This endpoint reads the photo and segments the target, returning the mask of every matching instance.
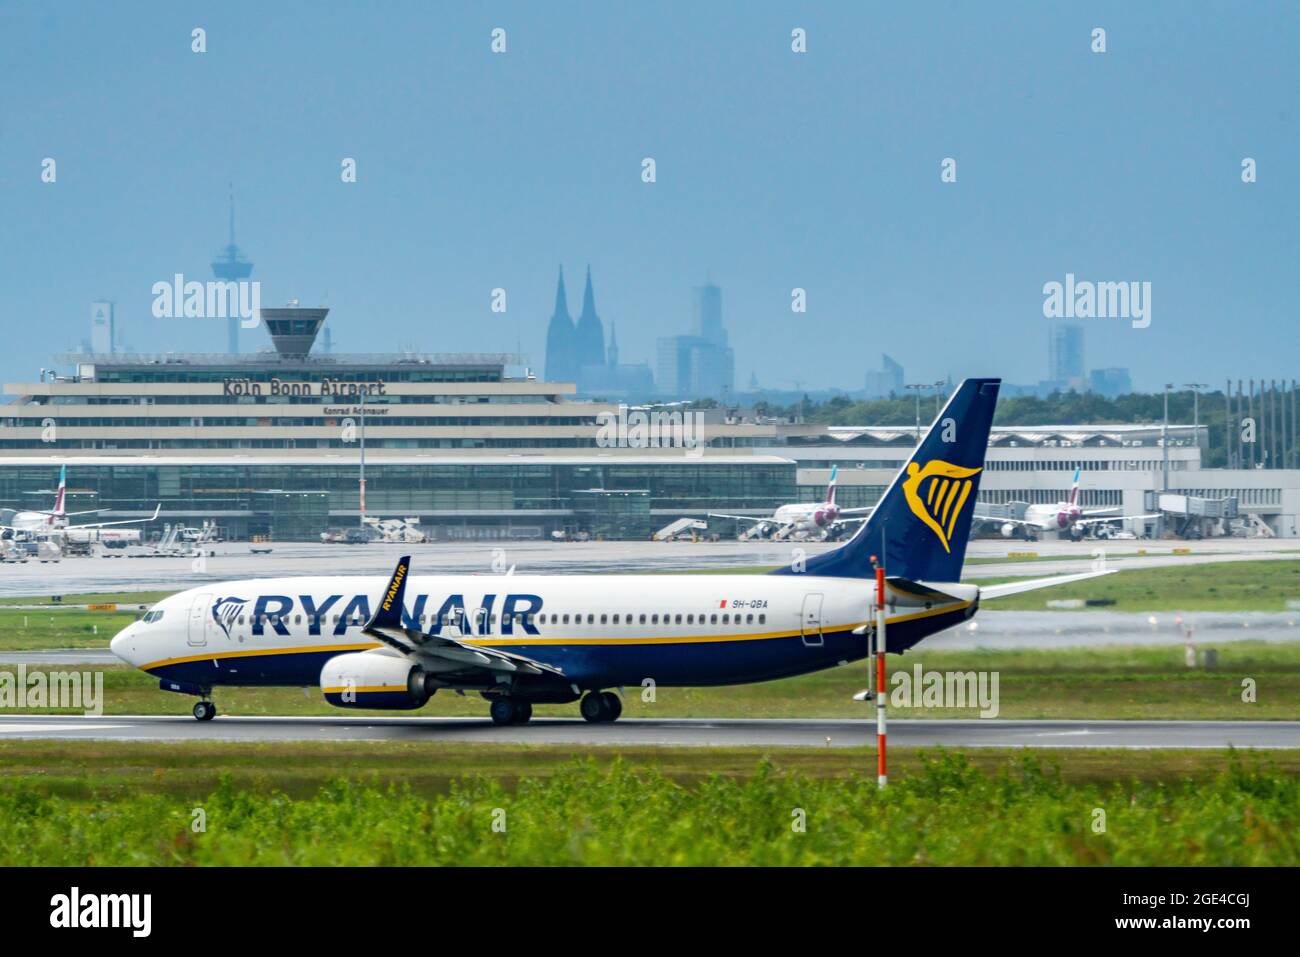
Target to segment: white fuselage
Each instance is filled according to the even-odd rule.
[[[796,530],[807,531],[826,528],[834,522],[839,512],[838,506],[830,502],[820,503],[800,503],[783,505],[776,510],[773,517],[777,523],[789,526]]]
[[[558,669],[577,688],[638,685],[648,680],[664,686],[742,683],[804,673],[868,655],[875,586],[869,580],[788,575],[658,576],[506,576],[415,576],[407,582],[404,612],[408,628],[524,655]],[[362,631],[388,581],[379,577],[302,577],[231,582],[194,588],[166,599],[112,640],[112,651],[127,662],[163,678],[206,687],[221,684],[316,685],[323,664],[337,654],[359,651],[396,654]],[[974,586],[944,585],[954,600],[928,600],[889,590],[890,650],[899,650],[972,615],[979,591]]]
[[[23,532],[41,533],[64,527],[67,523],[67,519],[51,514],[39,512],[22,511],[15,513],[10,524],[13,529]]]
[[[1026,509],[1025,522],[1042,531],[1066,531],[1083,515],[1079,506],[1064,502],[1059,502],[1053,505],[1031,505]]]

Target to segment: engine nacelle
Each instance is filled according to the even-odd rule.
[[[1003,537],[1008,538],[1012,538],[1016,536],[1019,527],[1012,523],[1004,523],[1001,527],[1000,531]]]
[[[324,696],[329,703],[338,707],[399,710],[421,708],[428,700],[432,692],[426,687],[426,674],[419,666],[404,658],[371,651],[340,654],[328,660],[321,670],[320,683]]]

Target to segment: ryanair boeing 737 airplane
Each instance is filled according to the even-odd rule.
[[[490,703],[491,718],[501,724],[528,721],[534,704],[581,701],[580,712],[589,721],[615,721],[622,700],[612,689],[652,682],[662,687],[750,683],[802,674],[865,658],[873,648],[875,559],[885,562],[887,651],[898,652],[974,616],[981,599],[1090,578],[1100,571],[986,587],[959,583],[1000,379],[967,379],[961,384],[859,532],[841,547],[764,575],[417,576],[403,557],[390,577],[303,577],[238,581],[192,588],[163,600],[112,640],[113,653],[159,679],[163,689],[197,696],[194,717],[207,721],[217,713],[210,695],[221,686],[320,686],[330,704],[352,708],[416,709],[439,690],[477,691]]]

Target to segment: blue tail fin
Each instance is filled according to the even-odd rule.
[[[401,631],[404,626],[402,615],[404,600],[404,594],[410,567],[410,555],[400,558],[374,612],[366,626],[366,630],[373,628],[388,628]]]
[[[959,582],[1001,379],[966,379],[960,384],[903,470],[895,477],[870,516],[854,537],[838,549],[808,559],[800,571],[793,567],[781,568],[774,574],[802,574],[839,577],[868,578],[874,574],[870,556],[882,554],[889,576],[938,582]]]

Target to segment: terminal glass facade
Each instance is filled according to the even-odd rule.
[[[646,514],[630,537],[641,537],[680,515],[738,508],[769,511],[797,497],[795,463],[766,461],[717,463],[671,459],[649,465],[593,462],[483,463],[429,461],[398,463],[370,460],[367,464],[367,514],[421,518],[421,528],[448,537],[479,537],[475,529],[497,528],[505,535],[513,525],[541,534],[553,530],[585,528],[578,512],[592,510],[578,501],[577,491],[636,491],[643,502],[635,506]],[[117,515],[147,515],[161,502],[163,521],[197,524],[212,518],[234,539],[261,534],[280,540],[312,540],[327,526],[351,526],[357,522],[359,499],[357,463],[196,461],[174,464],[152,463],[144,459],[130,464],[80,462],[69,468],[69,491],[83,507],[109,509]],[[0,502],[34,508],[43,498],[31,490],[53,490],[58,482],[59,465],[10,462],[0,469]]]

